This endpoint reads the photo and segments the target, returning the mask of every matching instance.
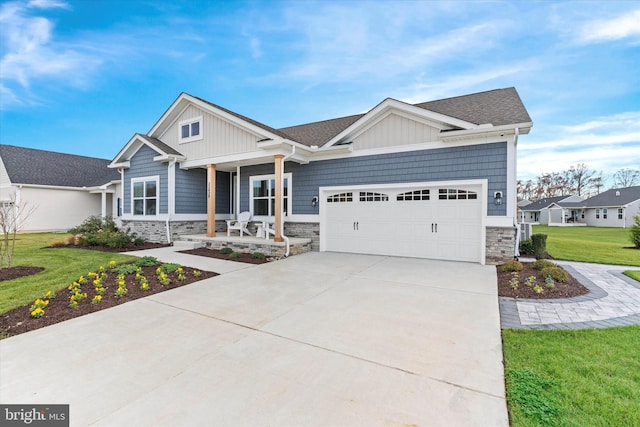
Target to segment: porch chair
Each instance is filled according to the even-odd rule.
[[[243,232],[251,236],[252,234],[249,232],[247,227],[251,216],[250,212],[247,211],[239,213],[236,220],[226,220],[227,226],[227,236],[230,236],[230,230],[239,230],[241,238],[243,236]]]

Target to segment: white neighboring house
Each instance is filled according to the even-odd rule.
[[[640,186],[635,186],[625,188],[611,189],[588,199],[583,203],[584,209],[584,217],[581,221],[589,226],[610,227],[617,227],[628,228],[634,224],[634,216],[640,214],[639,210],[640,206]]]
[[[9,203],[13,201],[18,204],[25,204],[35,210],[25,218],[20,227],[20,231],[64,231],[81,224],[88,216],[97,215],[118,217],[121,193],[120,186],[121,178],[118,171],[107,168],[110,160],[59,153],[8,145],[0,145],[0,203]]]
[[[518,221],[526,223],[536,223],[548,225],[552,225],[570,223],[577,223],[581,221],[582,213],[582,207],[585,201],[581,197],[573,195],[569,196],[564,196],[550,197],[539,200],[519,208]]]

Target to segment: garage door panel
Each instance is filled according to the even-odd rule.
[[[427,191],[424,187],[417,189],[409,185],[381,189],[373,188],[362,191],[352,191],[353,198],[352,202],[336,203],[328,203],[324,204],[326,224],[322,226],[326,237],[324,250],[427,258],[472,261],[477,262],[481,260],[480,244],[481,240],[482,200],[475,198],[480,192],[480,186],[450,186],[445,190],[446,198],[441,199],[441,190],[435,182]],[[469,192],[475,192],[473,196],[468,196]]]

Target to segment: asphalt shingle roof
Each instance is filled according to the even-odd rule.
[[[490,123],[496,126],[523,123],[528,123],[532,121],[521,100],[515,88],[511,87],[439,100],[414,104],[414,106],[479,125]],[[321,147],[366,114],[360,114],[294,126],[278,129],[291,139],[308,146],[316,145]]]
[[[640,199],[640,186],[612,189],[608,190],[598,195],[591,197],[584,202],[584,206],[591,207],[622,206]]]
[[[547,207],[553,203],[557,204],[563,200],[571,196],[566,195],[564,196],[548,197],[535,201],[524,207],[521,207],[521,210],[528,211],[537,211],[543,209]]]
[[[6,169],[12,184],[27,184],[72,187],[89,187],[102,185],[112,181],[120,179],[120,174],[115,170],[107,168],[111,160],[41,150],[7,145],[0,145],[0,157]]]
[[[150,144],[153,145],[161,151],[169,155],[183,156],[183,154],[173,148],[160,140],[156,138],[141,134],[136,134]]]

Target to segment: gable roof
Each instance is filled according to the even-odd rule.
[[[640,199],[640,186],[635,186],[625,188],[611,189],[588,199],[583,203],[585,207],[605,207],[612,206],[617,207],[626,205]]]
[[[533,202],[528,205],[520,208],[525,211],[538,211],[548,207],[552,204],[559,204],[561,201],[570,197],[572,197],[568,195],[563,196],[549,197],[538,200]]]
[[[472,94],[415,104],[408,104],[389,98],[366,113],[283,128],[278,129],[290,139],[308,146],[314,145],[321,147],[331,141],[338,135],[346,130],[360,119],[378,108],[388,100],[411,107],[417,107],[421,109],[477,125],[489,124],[496,126],[523,124],[530,124],[532,121],[515,88],[511,87]]]
[[[12,184],[25,184],[70,187],[91,187],[103,185],[112,181],[119,180],[120,176],[118,172],[107,167],[110,160],[21,147],[6,145],[0,145],[0,156]]]

